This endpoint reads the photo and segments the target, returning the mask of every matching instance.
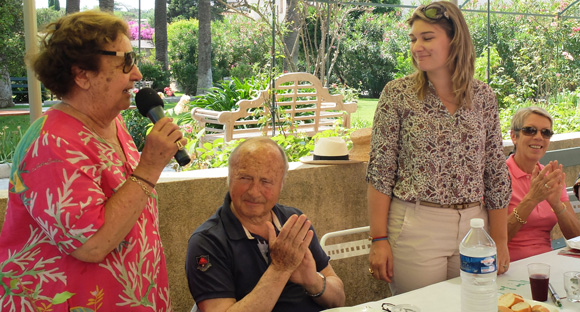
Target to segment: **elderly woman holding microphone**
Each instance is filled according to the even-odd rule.
[[[510,135],[514,146],[514,153],[506,160],[509,170],[512,183],[512,195],[508,209],[508,245],[511,261],[517,260],[552,250],[550,238],[550,233],[554,226],[558,224],[564,236],[569,239],[580,235],[580,223],[570,204],[566,189],[565,178],[561,165],[556,161],[548,163],[545,167],[538,162],[546,153],[552,136],[553,120],[551,116],[545,109],[538,107],[528,107],[517,110],[512,119]]]
[[[31,58],[31,64],[41,82],[62,100],[31,125],[16,149],[10,181],[7,213],[0,237],[0,311],[171,311],[167,272],[159,232],[157,197],[154,187],[163,169],[177,151],[179,146],[187,143],[177,125],[166,117],[156,123],[147,137],[144,149],[140,155],[119,113],[130,107],[134,82],[142,79],[130,41],[126,22],[112,14],[95,11],[85,11],[66,16],[49,25],[39,54]]]

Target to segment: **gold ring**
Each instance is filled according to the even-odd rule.
[[[184,147],[182,143],[178,140],[177,142],[176,140],[176,144],[179,150],[185,149],[184,148]]]
[[[547,189],[551,188],[550,187],[547,183],[543,185],[545,186],[544,187]]]
[[[508,268],[508,265],[503,265],[503,268],[506,269]]]
[[[374,274],[374,270],[373,272],[372,268],[369,268],[368,270],[371,275]]]

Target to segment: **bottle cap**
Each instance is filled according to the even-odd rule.
[[[484,220],[480,218],[474,218],[470,220],[470,226],[473,228],[483,228],[484,224]]]

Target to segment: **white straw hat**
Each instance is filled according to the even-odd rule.
[[[358,163],[362,161],[349,159],[349,153],[346,142],[342,138],[336,137],[324,137],[318,139],[315,145],[314,151],[312,156],[307,156],[300,159],[301,162],[309,164],[341,164]]]

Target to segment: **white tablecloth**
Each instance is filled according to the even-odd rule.
[[[550,282],[559,296],[564,298],[566,295],[563,283],[563,273],[566,271],[580,271],[580,258],[558,255],[558,250],[557,250],[512,262],[507,273],[499,276],[497,280],[499,294],[513,292],[521,295],[526,299],[532,299],[527,270],[527,264],[537,262],[550,264],[551,268],[550,275]],[[421,308],[421,312],[460,312],[460,304],[461,280],[459,277],[428,286],[413,291],[390,297],[378,301],[365,303],[357,306],[362,308],[366,307],[380,310],[382,303],[388,302],[394,304],[412,304]],[[572,303],[565,299],[561,299],[563,306],[558,311],[580,312],[580,303]],[[546,304],[553,304],[549,297]]]

